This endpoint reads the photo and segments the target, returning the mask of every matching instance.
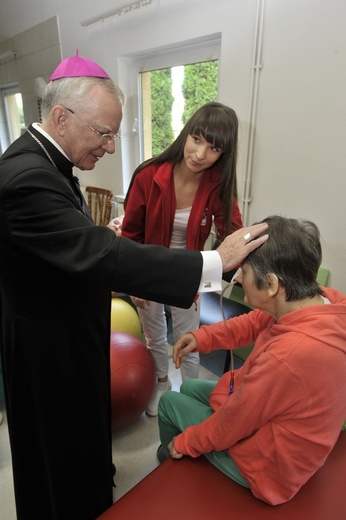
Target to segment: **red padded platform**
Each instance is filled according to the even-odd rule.
[[[215,468],[203,457],[196,459],[185,457],[180,460],[169,459],[159,466],[120,499],[109,509],[99,517],[99,520],[134,520],[140,518],[147,520],[220,520],[224,519],[245,520],[346,520],[346,432],[342,432],[336,445],[325,464],[307,483],[292,500],[284,504],[273,507],[255,498],[249,490],[235,483]]]

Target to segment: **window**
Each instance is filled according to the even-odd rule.
[[[207,74],[207,80],[210,81],[210,71],[213,70],[214,97],[216,101],[218,90],[218,62],[220,55],[221,40],[219,33],[171,47],[156,49],[150,53],[137,56],[125,56],[118,59],[119,83],[125,92],[127,99],[122,126],[122,154],[123,190],[126,191],[135,168],[145,159],[155,155],[173,141],[185,122],[182,118],[188,115],[187,120],[194,111],[203,103],[214,99],[197,96],[192,92],[188,93],[190,98],[190,106],[188,108],[186,88],[197,88],[205,79],[200,69],[211,67]],[[189,72],[193,79],[189,85],[186,79]],[[195,98],[197,106],[193,106],[192,99]],[[161,126],[164,119],[165,125]]]
[[[186,122],[197,109],[208,101],[217,101],[218,81],[218,59],[203,62],[144,72],[141,72],[139,80],[142,104],[143,160],[148,159],[160,153],[169,146],[178,135]]]
[[[19,137],[25,128],[22,96],[17,87],[1,89],[2,103],[0,107],[3,113],[2,114],[5,124],[1,130],[1,148],[3,152],[10,144]]]
[[[11,142],[18,138],[25,127],[24,120],[23,107],[22,96],[20,92],[16,89],[12,89],[3,91],[5,109]]]

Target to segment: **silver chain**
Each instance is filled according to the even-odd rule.
[[[54,167],[58,170],[58,169],[54,161],[49,153],[41,141],[28,129],[27,130],[28,132],[31,136],[39,145],[43,150],[45,153],[47,157]],[[84,210],[83,204],[78,198],[74,191],[72,187],[63,174],[62,178],[72,191],[74,196],[81,207],[83,214],[86,215],[85,208]]]
[[[28,132],[31,136],[39,145],[43,150],[48,158],[55,168],[57,168],[56,164],[55,163],[47,150],[41,141],[28,129],[27,130]]]

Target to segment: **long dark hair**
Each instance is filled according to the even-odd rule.
[[[143,168],[153,164],[161,164],[170,162],[174,165],[182,161],[184,156],[184,148],[188,135],[202,136],[209,143],[223,150],[216,164],[221,175],[221,181],[219,193],[219,197],[225,208],[224,215],[224,219],[226,234],[229,234],[231,230],[231,219],[233,203],[238,198],[236,169],[237,159],[238,129],[238,119],[234,110],[218,102],[209,102],[198,109],[189,120],[173,143],[164,151],[160,154],[152,158],[147,160],[138,166],[134,172],[124,202],[125,210],[127,202],[135,177]]]

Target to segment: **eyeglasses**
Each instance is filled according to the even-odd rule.
[[[117,134],[103,133],[99,132],[90,125],[80,118],[72,109],[65,107],[68,111],[74,115],[78,119],[83,123],[96,134],[101,140],[103,144],[108,144],[112,141],[117,142],[121,138],[120,134],[116,133]]]

